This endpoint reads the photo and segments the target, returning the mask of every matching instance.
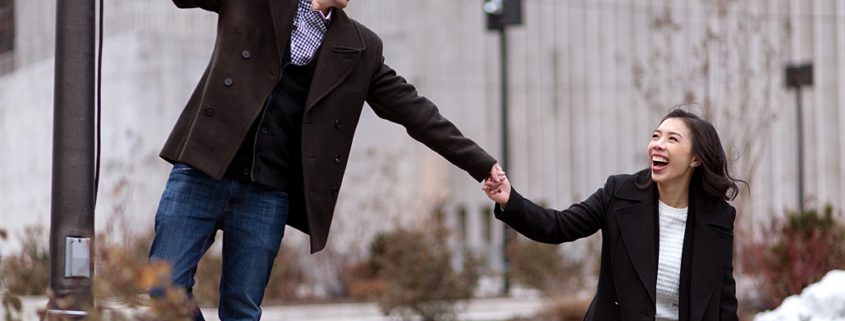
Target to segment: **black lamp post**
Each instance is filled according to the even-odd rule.
[[[785,84],[787,88],[794,88],[796,92],[797,137],[798,157],[798,194],[799,212],[805,210],[804,203],[804,157],[803,126],[801,102],[801,86],[813,86],[813,66],[810,62],[805,64],[797,64],[787,65],[785,69]]]
[[[91,289],[93,272],[94,206],[94,94],[95,0],[57,0],[56,49],[54,91],[52,184],[50,246],[50,287],[54,295],[48,304],[46,316],[48,320],[82,319],[87,316],[85,308],[93,305],[93,297]]]
[[[500,164],[503,168],[507,169],[509,164],[508,123],[508,76],[507,69],[508,54],[507,35],[506,30],[508,25],[518,25],[522,23],[522,0],[485,0],[483,8],[487,18],[487,30],[492,31],[498,31],[500,38],[500,61],[501,79],[500,83],[501,117],[501,144],[502,152]],[[510,259],[507,253],[507,248],[513,237],[513,231],[505,224],[504,231],[504,239],[502,251],[503,255],[503,294],[508,295],[510,288]]]

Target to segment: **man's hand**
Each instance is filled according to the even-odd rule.
[[[503,169],[496,162],[491,169],[490,174],[483,182],[482,189],[490,199],[504,206],[507,204],[510,192],[510,184]]]
[[[329,13],[330,8],[337,8],[342,9],[346,7],[348,3],[348,0],[312,0],[312,9],[316,11],[321,11],[325,17]]]
[[[505,177],[505,173],[501,166],[497,163],[493,163],[495,164],[491,167],[489,174],[487,178],[492,180],[493,183],[500,184]]]

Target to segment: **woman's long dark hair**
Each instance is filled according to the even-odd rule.
[[[681,109],[677,107],[667,114],[661,121],[671,118],[681,119],[687,126],[692,134],[692,152],[701,164],[695,168],[690,184],[701,188],[708,199],[715,201],[723,201],[732,200],[738,195],[739,191],[737,182],[746,183],[731,176],[728,169],[727,158],[718,135],[713,125],[694,114]],[[645,182],[647,186],[654,182],[650,178],[651,173],[649,171],[649,179]]]

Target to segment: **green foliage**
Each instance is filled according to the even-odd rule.
[[[789,213],[783,218],[774,220],[771,224],[763,228],[763,234],[767,238],[746,242],[741,247],[742,255],[738,257],[745,272],[752,275],[756,282],[756,287],[761,295],[761,308],[775,308],[787,296],[800,293],[803,288],[810,284],[819,281],[829,270],[845,268],[845,225],[835,216],[832,206],[826,206],[822,212],[811,210]]]
[[[456,271],[452,266],[452,254],[446,245],[447,233],[440,227],[427,230],[422,229],[416,230],[400,229],[378,236],[372,244],[374,264],[379,270],[379,275],[384,281],[384,291],[377,301],[385,315],[398,315],[404,319],[411,319],[415,315],[426,321],[454,320],[457,304],[471,297],[480,275],[479,260],[471,255],[467,255],[461,271]]]

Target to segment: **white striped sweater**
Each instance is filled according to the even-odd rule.
[[[659,251],[656,290],[656,320],[679,320],[679,286],[681,263],[688,208],[674,208],[669,206],[661,201],[659,205]]]

